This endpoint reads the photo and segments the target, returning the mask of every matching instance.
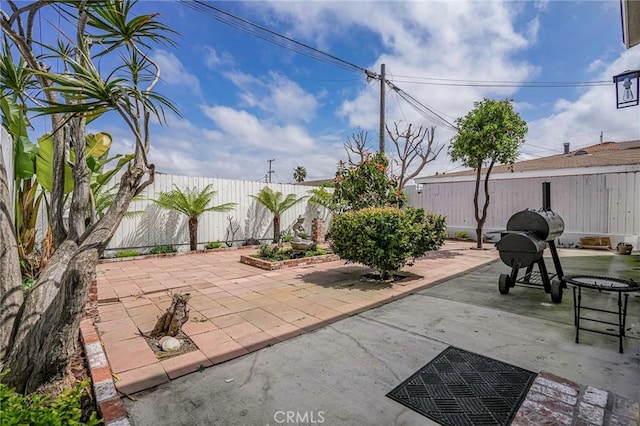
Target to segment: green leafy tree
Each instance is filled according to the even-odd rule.
[[[289,194],[284,198],[281,192],[275,192],[267,186],[265,186],[255,195],[250,195],[250,197],[255,199],[260,204],[269,210],[273,215],[273,242],[278,244],[280,236],[280,220],[281,214],[307,197],[303,197],[297,198],[296,194]]]
[[[483,247],[482,229],[487,217],[487,212],[490,201],[488,186],[491,172],[495,164],[502,164],[513,165],[517,158],[519,146],[524,142],[524,137],[527,132],[527,124],[512,107],[512,100],[508,99],[499,101],[488,99],[474,103],[474,110],[470,111],[467,115],[456,120],[458,132],[454,137],[449,149],[450,158],[454,161],[461,161],[464,166],[472,168],[476,171],[476,179],[474,197],[474,213],[477,225],[476,232],[478,249]],[[483,186],[484,200],[481,207],[480,194],[480,186],[482,181],[483,167],[486,167]]]
[[[161,208],[178,211],[188,217],[188,221],[190,245],[190,250],[197,250],[197,237],[198,219],[200,215],[206,212],[211,211],[221,212],[233,210],[236,203],[227,203],[215,206],[208,207],[212,197],[218,192],[211,189],[211,183],[200,191],[196,188],[182,190],[175,185],[173,190],[169,192],[161,192],[158,199],[152,200]]]
[[[307,174],[306,168],[302,166],[297,166],[294,170],[294,172],[293,177],[295,181],[299,183],[303,182],[306,178]]]
[[[350,211],[336,215],[332,220],[330,229],[331,241],[331,246],[334,252],[342,258],[351,262],[359,263],[378,270],[382,279],[386,280],[406,264],[411,264],[412,260],[431,250],[436,250],[443,245],[447,232],[446,233],[445,217],[433,214],[425,214],[424,209],[415,209],[410,207],[404,210],[394,207],[372,208]]]
[[[157,19],[158,14],[140,15],[134,12],[135,2],[124,0],[101,1],[17,2],[6,0],[7,8],[3,8],[0,23],[7,49],[2,52],[2,97],[9,96],[26,112],[27,120],[35,115],[47,120],[52,133],[41,140],[35,161],[38,174],[38,161],[51,168],[51,188],[48,197],[48,216],[53,254],[30,290],[23,294],[14,224],[7,208],[0,209],[0,313],[0,369],[8,372],[2,381],[22,393],[30,393],[44,384],[61,378],[67,373],[77,340],[80,322],[95,265],[114,234],[132,199],[154,181],[154,166],[147,161],[151,138],[149,125],[152,117],[164,123],[163,107],[178,113],[172,103],[154,90],[160,78],[160,69],[147,54],[156,46],[173,46],[171,37],[175,33]],[[91,178],[97,163],[87,154],[90,150],[87,124],[108,111],[121,118],[135,144],[135,152],[121,175],[115,199],[100,219],[93,213]],[[72,29],[69,35],[59,29],[53,42],[40,38],[39,34],[52,34],[37,28],[47,19],[37,19],[48,10],[63,16]],[[0,206],[14,205],[9,194],[4,159],[0,153]],[[15,61],[8,57],[8,51],[20,56]],[[21,153],[29,156],[34,153],[23,148]]]
[[[388,161],[383,153],[377,153],[373,157],[367,156],[359,164],[348,167],[341,161],[335,178],[335,189],[333,195],[333,203],[337,211],[356,210],[369,207],[380,207],[393,206],[400,207],[406,202],[406,197],[398,188],[398,182],[396,177],[388,177]]]

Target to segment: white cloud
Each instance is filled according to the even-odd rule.
[[[155,50],[152,56],[152,60],[158,64],[161,70],[161,77],[164,82],[171,85],[177,85],[187,87],[193,94],[201,95],[200,84],[198,78],[192,74],[188,72],[180,60],[173,53],[162,50]]]
[[[241,90],[240,96],[241,106],[258,108],[272,117],[284,122],[297,121],[308,122],[314,118],[319,104],[314,95],[307,92],[299,85],[281,74],[272,72],[261,78],[236,71],[225,73],[225,77]]]
[[[279,16],[289,17],[295,36],[312,37],[316,34],[336,34],[342,38],[348,38],[352,27],[365,28],[380,37],[384,51],[373,64],[365,64],[368,69],[378,72],[382,63],[386,63],[390,79],[414,97],[450,116],[449,121],[464,114],[473,107],[473,102],[486,97],[505,97],[514,95],[516,88],[463,87],[431,84],[410,84],[407,78],[395,76],[442,77],[458,79],[491,80],[523,81],[539,71],[529,63],[513,59],[513,55],[532,44],[531,35],[535,30],[534,25],[520,33],[513,26],[516,4],[492,2],[321,2],[259,3],[276,10]],[[346,119],[351,127],[360,127],[375,131],[378,127],[379,85],[372,83],[361,87],[355,97],[345,100],[336,113]],[[432,124],[389,91],[387,102],[387,122],[403,120],[417,124]],[[413,80],[418,83],[426,81]]]
[[[570,142],[572,147],[589,145],[598,143],[602,131],[604,141],[618,141],[640,139],[640,113],[637,107],[616,109],[615,86],[611,85],[590,87],[573,102],[565,99],[560,99],[555,103],[552,113],[542,118],[529,123],[529,133],[526,140],[533,145],[560,150],[563,142]],[[602,80],[610,80],[612,76],[619,73],[623,70],[637,68],[637,57],[640,49],[634,48],[624,52],[597,77]]]
[[[606,68],[607,64],[601,59],[594,59],[589,65],[587,69],[587,72],[591,73],[595,72],[599,72]]]

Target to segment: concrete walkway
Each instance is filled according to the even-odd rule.
[[[580,344],[574,344],[573,307],[570,291],[566,293],[564,302],[556,306],[543,291],[518,286],[508,295],[498,295],[497,276],[508,269],[499,262],[485,264],[496,258],[497,252],[468,250],[468,244],[448,243],[436,257],[419,261],[409,271],[424,278],[372,290],[357,277],[366,269],[337,262],[264,274],[236,263],[239,253],[230,252],[106,264],[98,267],[102,339],[110,362],[121,379],[115,383],[121,392],[130,393],[160,384],[157,388],[135,394],[135,401],[124,398],[133,425],[341,424],[352,425],[431,424],[428,419],[385,397],[387,393],[450,344],[540,373],[513,424],[637,424],[640,371],[640,297],[630,296],[624,354],[618,354],[616,338],[583,332]],[[139,318],[141,307],[157,313],[166,302],[159,293],[145,293],[145,286],[176,286],[176,278],[193,293],[215,295],[222,291],[205,292],[213,286],[226,285],[225,297],[210,299],[222,307],[193,306],[192,315],[206,317],[207,322],[189,324],[191,336],[198,346],[198,355],[177,367],[171,359],[159,361],[144,354],[144,346],[129,349],[137,337],[131,325],[150,323],[156,318]],[[631,264],[620,263],[621,256],[574,250],[560,250],[566,273],[597,273],[640,278],[640,261],[637,256],[629,257]],[[233,333],[235,325],[215,322],[231,315],[242,318],[247,327],[270,343],[284,341],[269,347]],[[246,355],[187,376],[167,381],[205,365],[215,364],[242,354]],[[610,296],[596,293],[598,304],[609,308],[616,303]],[[245,313],[256,310],[268,321],[281,320],[285,322],[260,326],[260,317]],[[205,311],[223,308],[234,311],[208,317]],[[374,309],[368,307],[383,304],[409,292],[415,294]],[[312,321],[290,316],[284,312],[299,312]],[[237,348],[219,356],[216,347]],[[278,328],[294,332],[276,336]],[[348,317],[351,304],[358,315]],[[122,301],[107,303],[108,296]],[[229,282],[244,288],[254,287],[245,292]],[[331,309],[333,316],[320,317]],[[138,288],[127,290],[133,282]],[[204,331],[196,327],[207,323]]]

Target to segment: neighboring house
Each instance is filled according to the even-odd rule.
[[[610,236],[614,247],[620,240],[632,243],[635,249],[640,248],[640,140],[624,142],[607,142],[571,151],[565,143],[565,153],[516,163],[511,171],[504,165],[495,166],[490,176],[489,191],[491,197],[484,233],[504,229],[509,218],[513,213],[528,208],[538,209],[542,207],[542,182],[551,182],[551,209],[562,216],[565,223],[565,232],[559,239],[562,244],[576,243],[583,236]],[[464,230],[474,237],[476,224],[473,205],[476,174],[473,170],[416,178],[417,185],[409,192],[410,204],[447,216],[447,223],[450,234]]]

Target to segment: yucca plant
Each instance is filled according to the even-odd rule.
[[[161,192],[158,199],[151,200],[160,207],[169,210],[175,210],[185,215],[189,218],[188,224],[189,228],[190,250],[197,250],[197,236],[198,220],[199,216],[205,212],[210,211],[220,212],[232,210],[237,203],[227,203],[216,206],[207,207],[211,200],[217,192],[211,189],[211,183],[199,192],[197,187],[183,190],[179,188],[174,183],[174,190],[167,192]]]
[[[249,195],[253,198],[260,204],[267,208],[274,215],[273,220],[273,242],[278,244],[280,232],[280,217],[282,213],[307,197],[303,197],[297,198],[296,194],[288,194],[283,200],[283,194],[280,192],[275,192],[267,186],[266,186],[255,195]]]

